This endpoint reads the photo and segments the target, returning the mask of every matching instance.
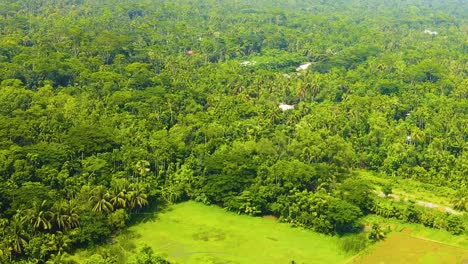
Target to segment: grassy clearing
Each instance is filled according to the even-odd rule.
[[[162,252],[170,259],[182,263],[291,263],[292,259],[298,263],[343,263],[347,258],[339,248],[339,241],[338,237],[332,237],[297,228],[292,228],[288,225],[278,223],[271,219],[257,218],[230,213],[220,208],[213,206],[207,206],[192,202],[187,202],[173,206],[170,211],[160,214],[156,220],[137,225],[129,229],[139,235],[136,241],[137,247],[146,244],[150,246],[157,252]]]
[[[79,263],[86,263],[93,254],[109,255],[118,258],[117,263],[127,263],[129,257],[145,245],[152,247],[154,251],[172,261],[184,264],[197,263],[259,263],[282,263],[289,264],[293,259],[297,263],[318,263],[322,264],[343,263],[350,260],[352,256],[344,254],[340,247],[341,238],[328,236],[299,228],[293,228],[288,224],[278,223],[274,217],[253,217],[227,212],[223,209],[216,206],[208,206],[193,202],[184,202],[173,206],[153,219],[130,227],[128,232],[123,233],[114,239],[113,243],[99,247],[95,249],[78,252],[70,258]]]
[[[379,243],[362,253],[351,262],[353,264],[372,264],[376,263],[395,264],[405,263],[424,264],[439,264],[443,263],[452,264],[463,264],[468,262],[468,250],[461,248],[452,246],[437,242],[416,238],[408,234],[400,233],[394,233],[382,242]]]
[[[75,254],[72,258],[79,263],[86,263],[94,253],[117,257],[117,263],[128,263],[128,258],[145,245],[152,247],[154,251],[159,253],[171,260],[181,264],[189,263],[289,263],[293,260],[297,263],[364,263],[462,263],[468,256],[468,240],[466,236],[454,236],[443,230],[436,230],[417,224],[406,224],[394,219],[386,219],[375,215],[364,217],[362,224],[379,223],[393,231],[385,241],[373,245],[355,258],[342,252],[340,245],[344,240],[339,238],[323,235],[299,228],[293,228],[289,225],[276,222],[274,217],[256,218],[232,213],[215,206],[208,206],[193,202],[185,202],[174,206],[143,223],[132,226],[128,231],[113,239],[113,243]],[[441,242],[428,241],[436,240]]]
[[[372,183],[378,191],[383,185],[392,185],[393,193],[400,196],[402,198],[406,197],[413,200],[420,200],[434,203],[450,207],[452,198],[456,191],[448,187],[444,187],[423,183],[410,179],[399,179],[383,175],[377,175],[373,172],[362,170],[356,170],[355,173],[362,179],[367,180]]]

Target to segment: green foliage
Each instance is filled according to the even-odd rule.
[[[362,215],[361,210],[357,207],[345,201],[337,199],[329,205],[328,212],[328,216],[334,226],[334,231],[340,234],[351,232],[355,231],[358,226],[357,221]]]
[[[382,227],[378,224],[373,223],[369,235],[369,240],[376,242],[385,239],[386,235],[386,234]]]
[[[360,180],[351,178],[347,180],[341,185],[339,189],[340,195],[343,199],[357,206],[362,210],[367,212],[372,207],[373,199],[373,195],[371,185],[367,182]]]
[[[13,261],[44,261],[61,256],[59,247],[42,249],[39,242],[61,234],[72,239],[71,248],[103,242],[131,222],[135,212],[189,199],[220,205],[237,212],[252,215],[273,214],[287,221],[326,233],[344,233],[354,230],[357,217],[370,212],[438,228],[448,228],[458,234],[457,221],[440,214],[427,212],[410,205],[374,201],[373,189],[365,182],[357,181],[350,171],[357,168],[375,171],[398,179],[407,178],[426,184],[426,191],[437,185],[460,190],[452,202],[455,209],[466,212],[467,143],[466,138],[467,116],[466,46],[462,28],[466,28],[465,7],[452,1],[327,1],[260,1],[255,5],[246,0],[218,2],[203,0],[192,3],[176,0],[169,2],[163,0],[29,1],[4,0],[0,5],[0,216],[8,221],[0,237],[2,253]],[[281,103],[294,105],[294,109],[283,111],[277,106]],[[311,67],[305,70],[296,67],[306,63]],[[439,34],[428,34],[423,29],[436,30]]]
[[[113,263],[109,260],[108,260],[102,256],[98,254],[95,254],[88,258],[85,264],[106,264]]]
[[[81,220],[80,227],[73,235],[74,240],[78,243],[85,245],[91,244],[92,245],[96,243],[100,243],[104,242],[107,237],[111,232],[110,226],[108,225],[106,217],[103,215],[99,215],[87,213],[80,216]]]
[[[273,204],[273,213],[279,213],[281,220],[312,229],[318,232],[330,234],[335,233],[341,234],[354,231],[358,226],[358,220],[362,213],[359,208],[345,201],[333,197],[325,193],[320,192],[315,194],[305,191],[301,192],[296,192],[288,196],[281,196],[276,203]]]
[[[462,216],[455,215],[451,215],[447,217],[447,230],[453,234],[456,235],[460,235],[464,233],[465,231],[464,221]]]
[[[129,217],[127,213],[124,209],[117,209],[116,211],[108,215],[108,222],[112,229],[122,229],[126,227],[126,223]]]
[[[361,234],[355,235],[354,234],[350,235],[344,236],[340,242],[340,246],[343,251],[349,254],[356,254],[360,252],[366,248],[368,244],[368,239],[366,235],[365,234]]]
[[[452,202],[454,209],[462,211],[468,212],[468,188],[464,187],[462,187],[455,195],[455,196],[452,201]]]
[[[382,192],[386,195],[392,194],[392,186],[387,184],[388,185],[384,185],[382,188]]]
[[[444,229],[456,235],[462,234],[466,228],[464,222],[464,215],[459,215],[420,206],[416,206],[413,202],[398,202],[386,199],[379,199],[375,201],[371,211],[376,214],[388,218],[395,218],[408,223],[420,223],[428,227],[439,229]]]
[[[171,262],[158,255],[155,255],[151,247],[147,246],[143,246],[145,247],[141,248],[137,255],[135,260],[129,262],[129,263],[136,264],[170,264]]]

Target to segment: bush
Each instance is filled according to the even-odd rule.
[[[89,257],[85,263],[86,264],[106,264],[110,263],[109,261],[102,256],[98,254],[95,254],[90,257]]]
[[[369,239],[375,242],[382,240],[386,237],[386,233],[383,229],[379,224],[373,224],[372,227],[371,231],[369,234]]]
[[[440,214],[435,217],[433,225],[433,228],[442,229],[447,229],[447,219],[446,214]]]
[[[387,197],[387,195],[392,194],[392,186],[390,185],[385,185],[382,187],[382,191]]]
[[[136,264],[168,264],[172,263],[170,262],[161,256],[158,255],[153,252],[152,248],[146,245],[127,263]]]
[[[463,220],[461,216],[455,215],[451,215],[447,217],[447,230],[453,234],[454,235],[459,235],[463,233],[465,231],[464,226]]]
[[[121,229],[125,228],[126,224],[126,220],[127,221],[129,217],[127,213],[124,209],[119,209],[115,211],[108,215],[108,224],[114,229]]]
[[[362,233],[361,234],[344,236],[340,242],[340,248],[345,252],[349,254],[355,254],[365,249],[368,244],[368,240],[366,235]]]

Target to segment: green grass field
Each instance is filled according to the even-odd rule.
[[[151,246],[157,252],[161,252],[171,260],[175,260],[179,263],[289,263],[293,260],[297,263],[341,263],[350,257],[344,255],[339,248],[339,238],[327,236],[298,228],[293,228],[287,224],[278,223],[271,219],[263,218],[257,218],[231,213],[214,206],[207,206],[193,202],[187,202],[172,206],[170,211],[159,214],[157,220],[139,224],[129,229],[138,235],[136,243],[138,247],[144,244]]]
[[[295,263],[346,263],[350,264],[385,263],[464,263],[468,260],[468,240],[466,236],[454,236],[443,230],[430,229],[421,225],[401,223],[397,220],[384,218],[377,216],[368,216],[363,219],[363,224],[378,222],[385,226],[391,227],[392,232],[387,239],[370,247],[357,256],[345,255],[340,248],[340,238],[320,234],[299,228],[294,228],[287,224],[279,223],[273,218],[252,217],[228,212],[216,206],[208,206],[193,202],[184,202],[173,206],[154,217],[149,216],[147,220],[131,227],[125,232],[114,238],[112,243],[89,250],[79,252],[70,258],[80,263],[89,263],[90,256],[95,253],[117,257],[117,263],[127,263],[129,257],[146,245],[170,260],[181,264],[200,263],[291,263],[294,259]]]

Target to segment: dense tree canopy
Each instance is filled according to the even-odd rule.
[[[375,202],[369,185],[353,180],[353,169],[366,169],[399,178],[409,178],[429,184],[449,186],[460,191],[455,202],[456,208],[466,210],[466,192],[468,169],[468,81],[467,6],[458,0],[438,1],[360,0],[338,1],[252,1],[80,0],[3,0],[0,6],[0,262],[33,259],[42,262],[75,248],[105,242],[109,235],[125,227],[131,217],[148,207],[189,199],[220,205],[237,212],[254,215],[273,214],[286,221],[329,234],[341,234],[356,230],[357,219],[364,214],[373,213],[420,222],[425,217],[427,225],[441,227],[463,233],[461,216],[451,216],[443,225],[428,213],[414,213],[383,201]],[[280,111],[278,103],[294,104],[294,110]],[[296,71],[297,66],[310,62],[308,70]]]

